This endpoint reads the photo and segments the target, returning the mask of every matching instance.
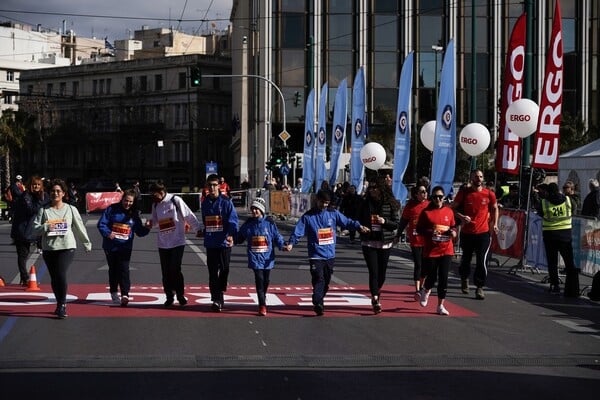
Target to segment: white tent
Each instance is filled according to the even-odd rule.
[[[582,201],[589,192],[588,180],[594,178],[600,180],[600,139],[599,139],[580,147],[572,150],[559,156],[559,169],[558,178],[561,185],[567,180],[572,180],[579,188]]]

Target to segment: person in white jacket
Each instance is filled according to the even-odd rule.
[[[200,223],[195,215],[180,197],[168,193],[165,185],[161,182],[156,182],[149,187],[153,198],[152,217],[146,223],[146,228],[158,227],[157,242],[161,267],[163,288],[166,296],[165,307],[170,307],[174,302],[175,295],[180,306],[184,306],[188,303],[184,295],[184,279],[181,269],[182,259],[186,241],[185,233],[189,231],[199,233]]]

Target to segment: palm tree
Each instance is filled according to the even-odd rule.
[[[2,112],[0,119],[0,153],[3,157],[4,163],[3,168],[5,172],[3,186],[7,188],[10,184],[11,170],[10,172],[11,158],[11,149],[21,149],[24,144],[26,135],[31,117],[23,112],[8,109]]]

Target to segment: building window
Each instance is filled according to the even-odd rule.
[[[105,90],[106,88],[106,94],[111,94],[111,86],[112,80],[113,79],[110,78],[106,79],[106,85]]]
[[[175,104],[174,107],[174,112],[175,120],[174,122],[175,126],[179,126],[180,122],[181,105],[179,104]]]
[[[59,92],[60,96],[66,96],[66,82],[61,82],[59,86]]]
[[[186,72],[180,72],[179,75],[179,89],[183,89],[186,88],[186,84],[187,80],[186,76]]]
[[[98,89],[99,93],[97,94],[103,95],[104,93],[104,85],[105,81],[104,79],[100,79],[99,82],[99,87]]]
[[[158,91],[162,90],[162,75],[158,74],[154,76],[154,88],[157,92]]]
[[[52,83],[48,83],[47,86],[46,90],[46,94],[48,97],[52,96],[53,90],[53,85]]]
[[[92,95],[97,95],[98,93],[98,80],[94,79],[92,82]]]
[[[172,154],[172,161],[177,162],[188,162],[189,160],[188,151],[188,147],[189,147],[187,142],[173,142],[172,149],[173,153]]]
[[[147,76],[141,76],[139,77],[140,87],[140,91],[144,92],[147,91]]]
[[[72,93],[73,97],[77,97],[79,93],[79,82],[77,81],[73,81],[72,84]]]
[[[126,77],[125,80],[125,91],[127,94],[131,94],[133,90],[133,78],[131,77]]]
[[[7,70],[6,75],[7,76],[6,80],[10,82],[14,81],[15,79],[15,75],[14,71],[10,70]]]

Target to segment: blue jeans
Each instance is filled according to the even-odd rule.
[[[254,269],[255,281],[256,290],[258,301],[260,306],[266,306],[266,295],[270,281],[270,269]]]
[[[310,259],[310,271],[312,278],[313,293],[312,298],[313,305],[323,305],[325,297],[328,291],[331,278],[333,273],[335,258],[326,260],[322,259]]]

